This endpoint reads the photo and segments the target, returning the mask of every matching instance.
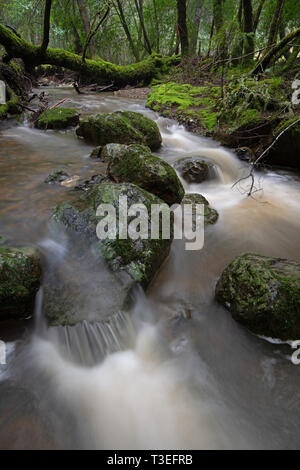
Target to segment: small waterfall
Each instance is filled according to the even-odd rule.
[[[55,345],[62,356],[71,361],[86,366],[92,366],[102,361],[108,355],[115,352],[124,350],[133,346],[135,335],[134,327],[129,314],[120,311],[104,320],[97,322],[90,322],[84,321],[72,326],[66,326],[50,327],[47,331],[47,335],[51,342]]]

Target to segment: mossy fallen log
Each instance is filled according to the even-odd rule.
[[[0,24],[0,43],[5,49],[9,58],[21,58],[29,69],[39,65],[46,64],[63,67],[79,73],[87,79],[99,84],[114,83],[115,86],[120,88],[127,85],[136,85],[140,83],[148,83],[162,72],[166,72],[169,66],[178,64],[180,61],[180,56],[169,57],[153,54],[142,61],[128,66],[120,66],[105,61],[101,59],[95,60],[90,60],[86,59],[83,63],[81,56],[62,49],[58,49],[48,48],[44,53],[39,46],[35,46],[14,34],[11,30]]]

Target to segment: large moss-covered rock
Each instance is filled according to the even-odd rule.
[[[108,163],[108,176],[118,183],[123,182],[131,182],[148,191],[156,195],[169,204],[180,203],[184,195],[184,189],[174,169],[166,162],[160,158],[151,154],[150,148],[140,145],[130,145],[130,146],[115,144],[108,144],[102,152],[102,159]]]
[[[54,216],[55,220],[63,224],[70,229],[85,236],[94,247],[94,252],[98,252],[105,259],[112,270],[116,272],[126,271],[132,279],[146,288],[153,279],[160,266],[168,255],[173,237],[173,228],[171,223],[171,235],[169,239],[162,239],[161,230],[158,239],[151,239],[150,235],[151,225],[151,204],[164,204],[165,210],[169,212],[167,204],[154,195],[132,184],[126,183],[121,184],[103,183],[93,188],[81,198],[77,205],[63,204],[57,207]],[[134,204],[144,204],[148,212],[148,218],[149,238],[134,240],[130,238],[119,239],[119,200],[120,196],[127,196],[128,207]],[[96,233],[96,226],[103,217],[96,216],[96,209],[101,204],[110,204],[115,207],[117,219],[117,234],[116,239],[98,240]],[[129,216],[128,221],[128,226],[137,217]]]
[[[8,247],[0,247],[0,320],[12,318],[25,318],[31,315],[33,311],[35,295],[40,285],[41,275],[41,271],[39,257],[36,251],[30,248],[19,249]]]
[[[129,144],[141,144],[149,146],[152,150],[156,150],[161,146],[162,140],[160,132],[156,123],[150,119],[139,113],[126,111],[124,112],[117,112],[106,114],[100,114],[82,120],[76,131],[77,135],[84,138],[88,142],[97,145],[105,145],[110,143]]]
[[[39,129],[57,129],[55,130],[65,129],[69,127],[75,127],[79,122],[79,116],[78,112],[74,109],[70,108],[57,108],[53,109],[50,109],[43,112],[35,123],[35,127]]]
[[[295,262],[276,258],[271,258],[253,254],[244,254],[234,259],[232,263],[225,269],[216,287],[216,299],[229,310],[234,318],[255,333],[284,340],[300,339],[300,264]]]
[[[203,212],[204,220],[204,225],[211,225],[217,222],[219,216],[218,212],[214,209],[210,207],[210,203],[205,197],[200,194],[196,193],[190,193],[185,195],[182,201],[182,204],[188,204],[192,205],[193,228],[194,231],[196,227],[196,219],[197,215],[196,210],[196,204],[205,206]]]

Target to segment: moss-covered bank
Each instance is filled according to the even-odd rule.
[[[222,91],[220,86],[211,85],[207,82],[202,86],[195,87],[191,85],[171,82],[153,86],[146,105],[166,117],[174,118],[192,131],[211,137],[232,148],[249,147],[253,152],[254,158],[258,157],[272,142],[278,134],[280,129],[287,127],[291,119],[297,119],[292,108],[291,97],[291,87],[287,86],[281,78],[267,78],[260,80],[249,77],[243,77],[228,82]],[[300,162],[298,156],[300,149],[300,143],[298,137],[300,133],[300,123],[284,136],[268,154],[266,161],[271,164],[297,168],[300,169]],[[289,149],[287,143],[291,144]]]

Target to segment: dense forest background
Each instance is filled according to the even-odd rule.
[[[84,51],[88,37],[89,43],[86,53],[88,57],[99,58],[115,63],[123,65],[142,60],[154,52],[164,55],[182,54],[202,58],[212,55],[239,59],[243,54],[252,59],[251,54],[264,48],[270,47],[290,32],[299,27],[300,5],[299,0],[139,0],[54,0],[47,3],[52,7],[49,46],[62,48],[80,54]],[[40,0],[0,0],[0,23],[13,27],[24,39],[35,45],[42,44],[44,29],[45,2]],[[293,45],[289,45],[289,50],[284,52],[287,59],[293,51]]]

